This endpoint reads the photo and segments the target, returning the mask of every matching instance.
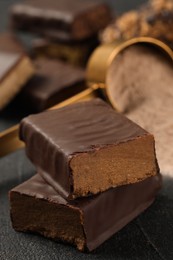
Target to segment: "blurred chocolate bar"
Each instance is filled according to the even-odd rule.
[[[24,46],[20,40],[18,39],[16,35],[10,32],[5,32],[0,34],[0,51],[13,52],[25,52],[26,50]]]
[[[59,1],[51,0],[48,1],[44,0],[28,0],[23,3],[19,3],[14,5],[11,9],[11,24],[12,28],[30,32],[37,33],[42,36],[54,39],[65,41],[75,41],[81,40],[92,37],[93,35],[97,34],[99,30],[104,28],[110,22],[111,16],[111,11],[107,5],[99,1],[95,1],[87,0],[89,1],[77,0],[73,1],[65,0],[57,0]]]
[[[21,30],[26,32],[35,33],[41,36],[43,39],[33,41],[33,52],[37,57],[42,56],[50,58],[59,58],[74,65],[83,66],[85,65],[90,54],[98,44],[98,32],[107,26],[112,18],[111,11],[107,4],[100,1],[82,0],[71,1],[65,0],[54,1],[54,0],[45,1],[39,0],[28,0],[23,3],[15,4],[11,9],[11,27],[15,30]]]
[[[52,41],[44,39],[36,39],[32,41],[32,52],[35,58],[36,57],[45,57],[62,59],[62,60],[67,62],[73,65],[80,66],[85,66],[90,55],[94,49],[98,45],[98,41],[97,37],[93,37],[90,39],[88,39],[84,41],[76,42],[64,42]]]
[[[34,112],[38,112],[42,111],[51,106],[55,105],[55,104],[64,100],[85,89],[85,74],[84,70],[80,68],[74,67],[61,61],[42,58],[37,58],[34,62],[36,69],[36,74],[25,86],[22,90],[18,97],[19,104],[23,103],[25,107]]]
[[[26,55],[19,52],[17,53],[10,52],[0,51],[0,110],[4,108],[15,96],[21,89],[28,80],[33,76],[34,72],[34,68],[31,61],[30,60]]]
[[[134,37],[143,36],[147,36],[157,38],[163,41],[173,48],[173,0],[151,0],[143,6],[138,10],[134,10],[126,13],[121,16],[117,19],[105,29],[102,33],[100,37],[103,43],[110,43],[117,40],[126,40]]]

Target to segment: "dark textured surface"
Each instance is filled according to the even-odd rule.
[[[172,237],[173,231],[173,179],[164,178],[164,184],[163,189],[155,202],[150,208],[134,221],[110,239],[94,252],[91,254],[85,254],[78,252],[72,247],[63,244],[52,242],[51,240],[45,239],[36,235],[16,233],[11,227],[9,212],[9,205],[7,193],[12,188],[27,179],[32,175],[33,170],[30,164],[26,158],[23,151],[20,151],[0,159],[0,260],[52,260],[56,259],[63,260],[134,260],[173,260],[173,241]],[[8,6],[15,2],[14,0],[0,0],[0,8],[1,20],[0,27],[1,31],[5,28],[7,19],[6,15]],[[145,1],[142,0],[109,0],[117,7],[119,11],[127,9]],[[8,113],[3,116],[0,113],[0,129],[3,129],[17,121]]]

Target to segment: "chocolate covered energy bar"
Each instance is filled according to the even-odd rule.
[[[31,61],[30,60],[26,55],[19,52],[14,53],[12,52],[5,52],[0,50],[0,110],[4,108],[15,96],[21,89],[26,82],[33,76],[34,72],[34,68]]]
[[[36,115],[32,115],[24,119],[20,126],[20,138],[25,142],[27,155],[36,167],[38,171],[49,184],[53,187],[65,198],[73,198],[85,196],[102,192],[112,187],[138,182],[150,176],[156,175],[158,171],[158,167],[155,152],[154,137],[146,131],[119,113],[115,112],[112,108],[100,99],[94,99],[94,100],[73,104],[57,110],[44,112]]]
[[[29,180],[15,188],[10,193],[11,215],[13,228],[17,231],[37,233],[57,241],[64,241],[74,245],[81,251],[87,250],[92,251],[113,235],[148,207],[149,207],[154,200],[157,193],[161,186],[161,179],[160,175],[150,177],[145,180],[138,183],[114,188],[93,197],[79,199],[69,202],[63,198],[37,174]]]
[[[37,33],[48,38],[61,40],[63,41],[82,40],[90,37],[98,33],[99,30],[104,28],[109,22],[111,18],[111,13],[109,7],[105,4],[99,1],[90,1],[77,0],[73,1],[63,0],[56,1],[52,0],[47,1],[45,0],[28,0],[23,3],[19,3],[14,5],[11,9],[11,24],[12,28],[30,32]]]
[[[36,68],[36,73],[34,77],[26,84],[20,93],[18,97],[18,103],[23,105],[23,106],[31,111],[35,112],[39,112],[44,110],[78,93],[86,88],[85,79],[85,73],[83,69],[70,65],[58,60],[53,60],[46,58],[37,58],[34,62],[35,70]]]

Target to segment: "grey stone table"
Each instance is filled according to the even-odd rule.
[[[22,150],[0,159],[0,260],[42,260],[40,259],[51,260],[57,259],[64,260],[96,260],[100,260],[104,259],[111,260],[115,259],[120,260],[133,260],[137,259],[142,260],[157,260],[162,259],[169,260],[173,259],[173,179],[165,178],[163,188],[154,204],[145,212],[106,242],[91,254],[80,253],[73,247],[52,241],[33,234],[28,234],[16,233],[11,227],[9,211],[8,191],[15,186],[27,179],[34,174],[34,168],[26,157],[24,151]],[[1,32],[7,25],[7,11],[9,6],[16,1],[12,0],[0,0],[0,28]],[[138,0],[110,0],[109,2],[120,12],[143,2]],[[19,119],[16,115],[7,111],[0,115],[0,130],[4,129],[13,124]]]

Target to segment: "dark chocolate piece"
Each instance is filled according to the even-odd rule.
[[[111,43],[115,41],[119,41],[126,40],[130,39],[134,37],[139,37],[146,36],[156,38],[163,41],[167,44],[173,49],[173,32],[172,28],[173,22],[173,0],[150,0],[150,1],[137,10],[130,11],[123,14],[118,18],[117,18],[105,29],[101,35],[101,41],[104,43]]]
[[[49,183],[64,197],[72,198],[86,196],[104,191],[110,188],[139,181],[156,174],[158,170],[155,153],[154,140],[153,136],[124,116],[114,111],[111,107],[101,100],[95,99],[91,101],[82,102],[75,104],[56,110],[29,116],[22,121],[20,128],[20,138],[26,143],[26,152],[28,156],[35,165],[39,172],[45,179]]]
[[[65,0],[57,0],[59,1],[51,0],[47,1],[39,0],[29,0],[23,3],[19,3],[14,5],[11,10],[11,16],[12,24],[13,28],[37,33],[41,35],[56,39],[65,40],[80,40],[91,37],[106,26],[110,22],[111,16],[110,10],[107,5],[97,1],[90,1],[77,0],[73,1]]]
[[[35,112],[39,112],[45,110],[45,109],[54,105],[78,93],[86,88],[85,81],[85,74],[84,70],[80,68],[74,67],[61,61],[48,59],[44,58],[39,58],[35,60],[34,64],[36,68],[36,74],[25,86],[22,90],[18,98],[19,98],[20,104],[23,103],[25,107],[30,109]]]
[[[26,82],[32,77],[34,73],[34,69],[30,60],[27,56],[21,53],[5,52],[0,50],[0,110],[4,108],[14,97],[21,89]]]
[[[73,65],[80,66],[85,66],[89,57],[93,50],[97,47],[99,43],[97,37],[93,37],[90,39],[88,39],[84,41],[76,42],[66,42],[51,41],[44,39],[36,39],[32,41],[32,51],[34,56],[39,57],[44,57],[57,58],[67,62]]]
[[[11,52],[16,52],[14,53],[18,52],[23,53],[26,51],[25,48],[22,43],[13,33],[9,32],[5,32],[0,34],[0,51]]]
[[[11,216],[13,228],[17,231],[37,233],[49,238],[56,240],[61,240],[72,244],[82,251],[87,250],[92,251],[131,221],[148,207],[149,207],[154,200],[156,195],[161,187],[161,175],[150,177],[145,180],[135,184],[123,186],[109,190],[93,197],[79,199],[69,202],[65,200],[37,174],[29,180],[15,188],[10,192],[11,212]]]

